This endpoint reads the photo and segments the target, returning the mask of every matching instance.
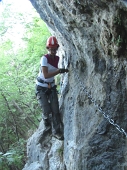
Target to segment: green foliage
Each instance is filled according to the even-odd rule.
[[[122,17],[120,14],[118,15],[114,18],[114,24],[122,25]]]
[[[28,57],[27,58],[26,57],[24,61],[28,63],[29,64],[33,64],[33,62],[36,63],[36,60],[38,64],[38,61],[42,55],[46,52],[46,50],[45,46],[47,38],[51,35],[50,34],[46,27],[46,26],[39,18],[35,17],[34,19],[33,26],[32,24],[33,29],[32,31],[28,31],[26,34],[26,38],[25,36],[24,39],[27,43],[28,44],[27,48],[26,53]],[[28,28],[32,26],[31,25],[27,25]]]
[[[13,41],[7,40],[3,41],[0,45],[0,66],[1,70],[0,77],[0,85],[1,83],[0,92],[0,109],[1,107],[0,114],[0,169],[7,170],[11,169],[15,170],[20,170],[24,165],[24,161],[25,157],[24,148],[26,149],[24,146],[25,140],[28,138],[29,130],[35,130],[38,126],[41,119],[41,111],[36,99],[35,92],[35,80],[38,73],[40,58],[46,51],[45,47],[46,41],[50,34],[44,22],[38,17],[34,17],[32,23],[27,23],[26,27],[26,31],[23,38],[24,47],[17,50],[13,49],[14,45]],[[3,27],[0,31],[2,31],[6,28]]]
[[[57,149],[58,154],[61,160],[62,162],[63,160],[63,153],[64,149],[62,145],[61,147]]]
[[[115,44],[118,46],[120,46],[123,41],[122,37],[119,35],[115,41]]]
[[[57,150],[60,156],[63,155],[63,147],[62,147]]]
[[[3,169],[4,167],[4,170],[10,170],[10,168],[14,168],[14,170],[16,166],[19,170],[22,166],[23,168],[24,163],[24,159],[25,147],[24,148],[25,144],[25,140],[21,139],[17,144],[16,142],[14,146],[14,143],[11,149],[4,154],[1,151],[0,154],[0,169]]]

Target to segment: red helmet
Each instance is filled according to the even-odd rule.
[[[56,38],[57,37],[52,36],[48,38],[46,45],[47,48],[58,48],[59,46],[58,42]]]

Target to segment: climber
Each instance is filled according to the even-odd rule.
[[[62,73],[68,72],[68,69],[60,68],[58,68],[59,56],[56,55],[57,51],[59,47],[58,41],[57,41],[56,37],[52,36],[48,38],[46,45],[47,51],[48,49],[48,54],[42,56],[40,63],[41,64],[40,69],[36,82],[36,93],[37,99],[43,112],[42,115],[42,116],[46,130],[51,129],[52,127],[52,132],[53,136],[59,139],[59,140],[63,140],[63,136],[60,126],[61,128],[61,120],[59,110],[59,106],[57,92],[54,76],[55,76]]]

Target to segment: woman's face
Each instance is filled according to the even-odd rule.
[[[49,54],[53,56],[55,56],[57,52],[58,48],[48,48]]]

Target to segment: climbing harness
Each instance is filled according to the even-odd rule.
[[[39,77],[37,77],[37,81],[41,83],[45,83],[48,84],[48,88],[45,88],[46,89],[45,92],[48,95],[51,94],[52,86],[51,85],[52,83],[55,83],[55,80],[53,80],[52,82],[46,82]],[[40,86],[41,87],[41,86]],[[43,88],[44,88],[44,87]]]
[[[111,117],[105,113],[102,109],[96,102],[92,97],[90,93],[88,92],[86,87],[84,87],[84,85],[80,80],[77,74],[76,73],[76,77],[78,81],[76,82],[79,82],[83,91],[84,91],[87,96],[91,101],[97,108],[99,112],[103,114],[104,118],[106,118],[109,122],[111,124],[116,127],[116,128],[119,132],[124,134],[126,137],[127,139],[127,134],[124,129],[119,126],[119,125],[115,123],[113,119],[109,118]]]
[[[51,86],[52,83],[55,83],[55,80],[54,80],[51,82],[47,82],[43,80],[39,77],[37,77],[37,81],[41,83],[45,83],[49,85],[47,86]]]

